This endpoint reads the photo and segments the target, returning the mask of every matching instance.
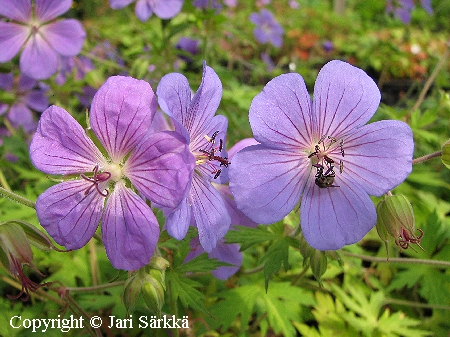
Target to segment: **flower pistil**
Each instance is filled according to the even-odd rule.
[[[344,143],[342,138],[339,142],[336,138],[327,135],[323,135],[315,146],[313,152],[307,156],[310,160],[311,158],[312,166],[316,168],[315,184],[321,188],[336,187],[340,186],[334,185],[335,175],[334,166],[335,161],[329,156],[339,150],[341,157],[345,156],[343,145]],[[344,166],[344,162],[341,158],[339,161],[339,173],[342,174]]]

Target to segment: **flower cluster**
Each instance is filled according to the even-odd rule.
[[[332,250],[359,241],[376,223],[376,212],[369,195],[380,196],[401,183],[410,172],[413,148],[412,133],[408,125],[398,121],[381,121],[366,125],[377,109],[380,99],[380,92],[371,78],[361,70],[345,62],[331,61],[322,68],[316,82],[312,103],[301,75],[293,73],[277,76],[252,101],[249,117],[255,138],[241,141],[228,154],[226,150],[227,118],[216,114],[222,95],[222,84],[215,71],[204,63],[202,82],[193,96],[186,76],[172,72],[160,80],[155,95],[147,82],[129,77],[117,76],[109,78],[94,96],[90,112],[90,127],[85,131],[67,111],[54,105],[44,111],[30,147],[32,163],[44,173],[62,175],[62,182],[50,188],[37,198],[36,208],[39,221],[55,241],[69,249],[83,247],[95,233],[100,222],[106,252],[114,267],[129,270],[138,269],[148,264],[157,245],[160,229],[150,206],[162,209],[165,216],[165,230],[178,241],[185,237],[190,226],[197,227],[198,238],[191,242],[193,249],[187,259],[206,251],[211,256],[235,265],[217,270],[214,275],[225,279],[236,271],[242,260],[238,247],[225,244],[223,238],[232,225],[270,224],[283,218],[301,202],[301,226],[306,242],[318,250]],[[156,114],[157,103],[168,116],[168,120],[160,113]]]
[[[12,60],[23,47],[20,58],[20,69],[23,74],[35,79],[47,79],[57,71],[60,56],[75,56],[81,51],[85,38],[85,32],[80,22],[74,19],[55,20],[56,18],[69,10],[72,4],[72,0],[33,0],[8,0],[1,0],[0,5],[0,14],[11,21],[0,21],[0,62],[6,62]]]
[[[162,19],[169,19],[175,16],[180,12],[183,5],[184,0],[137,0],[135,7],[135,13],[138,19],[144,22],[146,21],[154,14]],[[111,8],[116,9],[120,9],[125,7],[135,1],[133,0],[109,0]]]
[[[254,30],[254,34],[257,40],[261,43],[270,43],[276,47],[281,47],[283,42],[282,38],[284,31],[280,24],[276,21],[272,13],[266,9],[262,9],[259,13],[252,13],[249,20],[257,26]]]
[[[21,127],[27,132],[35,131],[37,123],[33,118],[33,111],[43,112],[48,106],[48,100],[46,96],[46,92],[49,88],[43,83],[41,83],[25,75],[20,75],[16,79],[12,73],[7,73],[5,74],[0,74],[0,88],[11,94],[11,102],[4,102],[0,101],[0,115],[6,114],[7,117],[12,126],[16,128]]]

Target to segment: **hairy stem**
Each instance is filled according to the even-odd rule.
[[[438,151],[418,158],[412,160],[412,164],[416,164],[424,162],[433,158],[439,157],[442,156],[442,151]]]
[[[434,266],[441,268],[450,268],[450,261],[432,260],[423,259],[407,258],[389,258],[389,260],[386,258],[370,256],[367,255],[355,254],[349,252],[343,251],[343,255],[350,257],[353,257],[368,261],[383,263],[405,263],[420,264],[424,264]]]
[[[100,285],[88,287],[68,287],[64,288],[68,291],[73,292],[92,292],[109,288],[119,286],[125,284],[125,281],[116,281],[118,282],[114,282]]]
[[[3,197],[4,197],[16,202],[34,209],[36,208],[35,203],[17,194],[2,187],[0,187],[0,196]]]

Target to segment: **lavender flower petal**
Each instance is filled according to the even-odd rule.
[[[75,56],[81,51],[85,38],[86,34],[80,22],[74,19],[67,19],[48,24],[41,27],[40,30],[41,34],[44,35],[48,42],[60,55],[67,56]]]
[[[90,182],[83,180],[72,180],[52,186],[39,196],[36,202],[36,210],[40,223],[58,244],[65,246],[68,249],[78,249],[85,245],[94,234],[99,223],[103,206],[104,198],[93,189],[89,194],[85,195],[85,191],[91,186]]]
[[[102,237],[108,257],[114,267],[119,269],[130,270],[136,270],[146,265],[149,261],[154,252],[159,236],[159,228],[157,220],[149,206],[136,194],[131,190],[125,186],[124,182],[119,182],[116,185],[107,202],[102,223]]]
[[[192,215],[191,210],[191,206],[187,200],[188,199],[184,199],[180,204],[176,210],[166,216],[166,220],[165,224],[168,234],[178,240],[182,240],[186,236],[189,226],[191,223],[191,217]]]
[[[0,73],[0,88],[6,91],[10,91],[13,89],[14,81],[14,77],[13,73]]]
[[[23,45],[28,37],[30,30],[28,27],[14,23],[8,22],[0,22],[0,63],[8,62],[17,55]]]
[[[253,227],[253,228],[257,227],[257,223],[256,223],[250,219],[243,213],[238,209],[235,201],[228,185],[218,184],[214,184],[214,186],[219,193],[222,197],[225,203],[228,213],[231,218],[231,226],[237,225],[242,226]]]
[[[29,92],[23,96],[22,101],[28,106],[34,110],[41,112],[42,112],[47,108],[49,104],[47,96],[46,96],[44,91],[40,90],[34,90]]]
[[[184,137],[189,144],[190,141],[190,135],[184,126],[187,124],[186,117],[187,119],[187,111],[189,108],[192,93],[188,81],[184,75],[177,73],[171,73],[162,77],[158,85],[156,92],[158,99],[158,103],[160,107],[168,116],[172,117],[177,132],[184,136]]]
[[[301,225],[303,234],[307,242],[316,249],[321,250],[334,250],[342,248],[343,246],[355,243],[361,240],[375,224],[376,220],[376,212],[372,201],[365,191],[354,181],[350,177],[344,181],[339,181],[339,187],[322,189],[313,183],[308,183],[304,193],[301,204]],[[311,179],[315,179],[312,175]]]
[[[61,15],[69,10],[72,4],[72,0],[35,0],[35,6],[36,18],[41,22],[45,22],[50,21]]]
[[[92,103],[90,120],[92,129],[110,155],[113,162],[120,162],[142,139],[149,128],[155,112],[157,103],[153,91],[147,82],[129,77],[119,76],[113,76],[108,79],[104,85],[99,89],[95,95]]]
[[[20,68],[24,74],[35,79],[45,79],[50,77],[57,71],[58,63],[58,55],[56,52],[41,35],[37,34],[38,35],[32,35],[25,45],[20,58]]]
[[[315,124],[318,128],[316,131],[320,138],[323,135],[332,135],[337,138],[354,128],[363,125],[368,122],[377,109],[381,98],[380,92],[374,81],[362,70],[342,61],[334,60],[329,62],[321,69],[316,80],[314,90],[314,105],[313,113],[315,120]]]
[[[151,7],[149,2],[146,0],[138,0],[135,7],[135,14],[138,19],[142,22],[146,21],[150,18],[153,13],[152,7]]]
[[[246,138],[239,141],[228,150],[229,159],[232,160],[235,154],[237,153],[244,148],[250,146],[259,144],[261,143],[257,142],[254,138]]]
[[[50,106],[42,115],[39,122],[38,128],[32,140],[30,147],[30,156],[34,166],[45,173],[54,174],[67,174],[80,173],[92,171],[95,166],[103,162],[103,156],[94,144],[91,139],[86,136],[83,129],[68,112],[63,109],[56,106]]]
[[[19,77],[18,89],[22,92],[26,91],[30,91],[33,87],[37,86],[38,82],[35,79],[22,74]]]
[[[13,0],[15,1],[7,0],[0,0],[0,15],[4,16],[12,20],[23,22],[28,22],[31,17],[31,0]]]
[[[22,127],[26,132],[31,132],[36,129],[37,123],[33,118],[33,113],[25,104],[21,103],[16,103],[11,106],[8,114],[8,118],[14,128]]]
[[[186,120],[185,120],[191,99],[192,93],[187,79],[184,75],[177,73],[171,73],[162,77],[157,87],[156,94],[158,97],[158,102],[162,110],[169,116],[177,120],[182,124],[185,124]]]
[[[167,0],[161,1],[162,0],[154,2],[153,9],[155,15],[162,19],[169,19],[175,16],[181,11],[183,4],[184,0]],[[137,0],[140,1],[144,1],[142,0]],[[148,1],[150,0],[145,0]]]
[[[345,150],[344,167],[342,177],[351,176],[370,195],[380,196],[401,183],[405,180],[412,170],[412,159],[414,147],[411,128],[405,123],[398,121],[379,121],[361,127],[354,133],[345,139]]]
[[[432,3],[431,5],[431,0],[420,0],[422,8],[426,10],[429,15],[431,15],[433,14]]]
[[[175,208],[180,204],[181,200],[185,197],[191,182],[193,171],[195,164],[195,158],[191,153],[188,146],[180,135],[174,132],[167,131],[148,135],[137,147],[130,156],[123,168],[125,174],[136,188],[141,193],[150,200],[164,207]]]
[[[135,0],[109,0],[110,6],[113,9],[120,9],[125,7],[133,2]]]
[[[231,222],[231,218],[227,212],[226,207],[222,198],[212,184],[197,175],[194,175],[190,194],[190,196],[193,207],[192,209],[198,230],[199,238],[201,244],[205,251],[209,253],[215,248],[218,241],[225,236],[229,228]]]
[[[222,261],[230,264],[234,266],[223,266],[219,267],[215,270],[211,272],[215,277],[222,280],[226,280],[237,272],[242,264],[243,257],[238,244],[225,244],[224,240],[220,240],[215,248],[209,255],[210,258],[215,258]]]
[[[235,154],[229,170],[230,180],[230,188],[235,198],[236,203],[241,211],[254,221],[258,223],[268,224],[278,221],[288,214],[295,206],[299,200],[310,172],[310,168],[306,155],[302,154],[269,148],[263,145],[255,145],[246,148]]]
[[[249,118],[255,139],[259,142],[276,149],[283,149],[296,151],[300,146],[304,148],[310,144],[312,137],[312,127],[311,100],[302,77],[299,74],[292,73],[279,76],[273,79],[264,87],[263,91],[254,98],[250,107]]]
[[[207,66],[205,61],[203,64],[203,74],[202,81],[191,102],[183,123],[191,136],[191,139],[204,136],[208,132],[207,128],[219,105],[222,95],[222,85],[218,76],[211,67]]]

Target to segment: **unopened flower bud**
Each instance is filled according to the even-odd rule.
[[[150,268],[156,269],[160,271],[164,271],[169,267],[170,263],[164,258],[160,256],[152,256],[149,263]]]
[[[420,235],[415,237],[415,228],[414,213],[411,205],[407,198],[403,195],[389,195],[377,205],[377,214],[378,216],[376,228],[379,235],[386,245],[386,250],[391,237],[394,238],[396,245],[403,249],[407,249],[410,243],[417,244],[422,249],[420,245],[420,241],[423,235],[423,231],[419,229]]]
[[[142,285],[141,278],[137,276],[139,275],[134,275],[127,280],[124,286],[124,290],[122,295],[122,299],[128,314],[130,314],[134,309],[139,299],[141,292]]]
[[[29,266],[42,276],[44,276],[33,264],[33,256],[30,245],[29,237],[30,237],[41,245],[45,246],[43,238],[39,238],[39,234],[31,229],[29,226],[25,226],[26,232],[22,225],[14,221],[10,221],[0,224],[0,263],[10,270],[11,274],[20,280],[22,287],[20,293],[16,296],[8,296],[11,298],[18,298],[25,294],[24,301],[28,300],[30,291],[35,291],[40,287],[48,285],[50,283],[39,284],[32,281],[24,274],[22,267],[24,264]]]
[[[142,292],[144,300],[148,308],[152,314],[156,314],[159,318],[162,307],[164,303],[164,297],[165,285],[159,282],[156,278],[152,276],[147,274],[143,281],[142,288]]]
[[[149,264],[145,267],[141,269],[126,282],[123,294],[123,301],[129,313],[133,310],[141,294],[147,306],[151,313],[160,316],[161,310],[164,303],[164,293],[166,289],[165,284],[165,270],[169,265],[168,261],[161,257],[156,256],[151,259]]]

